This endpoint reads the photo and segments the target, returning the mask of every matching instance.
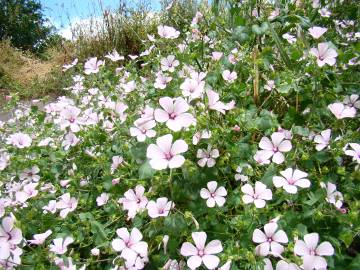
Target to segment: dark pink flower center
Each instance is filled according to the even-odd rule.
[[[215,193],[210,193],[210,196],[213,198],[216,196]]]
[[[291,178],[289,180],[288,178],[288,182],[291,186],[292,185],[297,181]]]
[[[310,255],[315,256],[316,256],[316,251],[314,250],[310,250],[309,254],[310,252]]]
[[[171,119],[175,119],[177,115],[175,114],[177,113],[173,112],[169,114],[169,118]]]
[[[277,147],[273,147],[273,152],[278,152],[278,148]]]
[[[202,257],[203,255],[204,257],[205,252],[204,254],[204,250],[198,250],[198,256]]]
[[[169,160],[173,157],[171,153],[165,153],[165,159]]]
[[[270,236],[267,240],[270,244],[273,240]]]

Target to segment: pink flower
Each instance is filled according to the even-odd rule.
[[[173,137],[170,133],[161,137],[157,138],[156,145],[154,144],[149,145],[147,149],[147,156],[150,160],[150,164],[153,169],[158,170],[166,169],[167,167],[171,168],[178,168],[182,166],[186,159],[180,154],[185,152],[188,150],[188,146],[184,140],[178,140],[172,143]]]
[[[181,33],[174,28],[173,27],[160,25],[160,26],[157,27],[158,32],[159,36],[168,39],[176,39],[180,34]]]
[[[74,242],[73,238],[71,237],[66,237],[65,239],[61,238],[57,238],[53,240],[53,244],[50,245],[50,251],[54,252],[55,254],[62,255],[66,253],[68,249],[67,250],[67,246]]]
[[[56,200],[50,200],[48,203],[48,205],[42,207],[43,211],[44,209],[43,213],[45,214],[49,212],[53,214],[57,211],[56,202]]]
[[[5,217],[2,219],[2,223],[0,227],[0,241],[3,240],[10,244],[11,245],[16,245],[20,244],[23,238],[22,235],[22,231],[14,226],[15,220],[16,219],[12,216],[7,216],[9,217]]]
[[[60,217],[65,218],[69,213],[74,211],[76,209],[78,202],[76,198],[72,197],[70,197],[70,193],[66,193],[61,196],[60,195],[60,199],[56,204],[56,208],[58,209],[62,209],[60,212]]]
[[[190,109],[188,103],[181,97],[173,99],[169,97],[163,97],[159,99],[160,106],[164,109],[155,109],[154,116],[156,121],[162,123],[166,122],[168,128],[174,131],[180,131],[184,127],[188,127],[196,122],[195,118],[189,113],[185,113]]]
[[[205,130],[204,130],[200,132],[197,132],[193,135],[192,140],[193,145],[197,145],[200,141],[202,139],[207,139],[211,138],[211,131]]]
[[[36,190],[38,183],[30,183],[24,186],[22,191],[18,191],[15,195],[17,202],[21,203],[25,203],[28,199],[34,197],[38,194],[38,190]]]
[[[115,173],[114,172],[124,161],[123,157],[121,156],[113,156],[112,158],[111,173]]]
[[[326,17],[326,18],[330,17],[331,13],[325,6],[324,8],[323,8],[319,10],[318,9],[318,13],[319,13],[321,17]]]
[[[113,53],[108,53],[105,57],[109,59],[114,62],[121,61],[119,60],[123,60],[125,59],[124,56],[119,55],[119,54],[115,49],[111,52]]]
[[[214,110],[218,111],[223,114],[225,114],[225,111],[233,109],[235,106],[235,101],[232,101],[226,104],[225,104],[219,100],[219,94],[209,89],[210,90],[206,90],[206,92],[208,99],[208,106],[210,110]]]
[[[310,35],[315,39],[317,39],[321,37],[328,29],[326,28],[314,26],[314,27],[309,28],[308,30]]]
[[[343,199],[343,195],[341,192],[337,191],[337,189],[336,185],[330,182],[329,182],[325,185],[326,184],[322,182],[321,181],[320,186],[325,189],[327,194],[326,201],[331,204],[332,204],[338,209],[340,209],[342,207],[344,198]]]
[[[9,164],[10,159],[10,155],[8,153],[4,152],[2,153],[0,153],[0,171],[4,170]]]
[[[283,260],[280,260],[276,265],[276,270],[302,270],[295,264],[290,262],[290,263],[287,262]],[[270,260],[271,259],[265,258],[264,260],[265,264],[264,266],[264,270],[274,270],[274,269]]]
[[[349,143],[349,146],[353,149],[351,150],[345,150],[345,155],[347,155],[353,157],[353,161],[356,161],[359,165],[360,163],[360,144],[356,143]]]
[[[60,128],[64,130],[68,127],[69,127],[72,132],[76,132],[80,131],[80,127],[83,123],[82,119],[79,118],[79,113],[80,115],[81,111],[79,108],[72,106],[68,106],[60,112]]]
[[[243,174],[242,173],[243,169],[245,168],[252,169],[251,165],[247,164],[244,164],[244,166],[238,166],[236,169],[237,175],[236,173],[234,177],[236,181],[247,182],[248,180],[248,176],[247,176]]]
[[[66,151],[67,150],[71,147],[69,146],[74,146],[78,144],[80,142],[80,138],[79,140],[74,133],[70,132],[67,134],[66,134],[62,143],[62,145]]]
[[[134,126],[136,127],[131,127],[130,130],[130,134],[132,137],[136,137],[138,142],[142,142],[146,140],[147,136],[149,138],[155,137],[156,133],[157,132],[151,129],[156,126],[156,122],[153,120],[149,120],[140,118],[134,122]]]
[[[132,228],[131,233],[125,228],[116,229],[116,233],[119,238],[114,239],[111,244],[113,249],[118,252],[121,252],[120,257],[124,259],[129,263],[134,264],[136,260],[139,256],[143,258],[147,257],[148,251],[148,245],[145,241],[141,241],[143,237],[141,233],[137,228]]]
[[[355,94],[351,94],[353,95],[347,96],[345,97],[343,101],[344,105],[348,106],[349,107],[353,107],[357,109],[360,109],[360,104],[359,95]]]
[[[264,89],[268,91],[273,91],[271,90],[275,89],[275,81],[273,80],[269,80],[266,82],[266,86],[265,84]]]
[[[11,135],[6,139],[6,143],[9,144],[10,144],[20,149],[30,147],[32,142],[32,140],[30,136],[26,134],[18,132]]]
[[[116,112],[119,117],[120,121],[120,123],[126,122],[125,121],[127,117],[127,114],[125,112],[128,108],[129,107],[125,104],[121,102],[117,102],[115,105],[114,111]]]
[[[257,181],[255,184],[255,189],[249,184],[245,184],[241,189],[242,192],[246,194],[242,196],[243,203],[247,204],[254,203],[256,208],[261,208],[265,207],[266,203],[266,200],[271,200],[272,198],[272,193],[270,189],[267,189],[267,186],[261,182]]]
[[[71,64],[65,64],[61,67],[63,67],[63,71],[66,71],[74,66],[78,63],[78,58],[76,58],[76,60],[75,58]]]
[[[40,176],[37,174],[41,171],[40,170],[37,166],[32,166],[34,167],[26,169],[19,175],[19,179],[23,181],[29,181],[38,182],[40,180]]]
[[[282,255],[284,248],[280,243],[284,244],[288,243],[288,238],[286,234],[283,230],[278,230],[278,224],[274,222],[264,225],[264,232],[258,229],[254,230],[252,238],[253,242],[260,244],[255,249],[256,254],[262,256],[267,256],[270,254],[276,256]]]
[[[98,62],[97,57],[92,57],[94,58],[90,58],[84,65],[84,73],[88,75],[92,73],[98,73],[99,71],[99,67],[102,65],[104,65],[104,61],[99,60]]]
[[[160,62],[162,71],[174,72],[176,67],[179,66],[180,62],[177,60],[176,60],[174,55],[170,55],[165,58],[162,58]]]
[[[206,242],[207,236],[205,232],[193,232],[192,237],[195,243],[195,246],[188,242],[183,243],[180,252],[182,256],[191,257],[187,260],[187,264],[190,269],[195,269],[199,267],[203,263],[207,269],[213,269],[217,267],[220,261],[218,257],[214,255],[222,252],[223,248],[221,242],[218,240],[213,240],[205,246]]]
[[[206,203],[208,207],[212,208],[216,205],[220,207],[224,205],[226,199],[225,198],[227,194],[227,193],[226,189],[222,186],[221,186],[217,188],[217,182],[215,181],[211,181],[207,183],[207,189],[203,187],[200,191],[200,194],[201,198],[206,199]]]
[[[102,206],[106,204],[108,202],[109,198],[109,194],[105,193],[101,193],[101,195],[96,198],[97,206]]]
[[[333,66],[336,62],[336,58],[338,55],[336,51],[334,49],[330,48],[328,43],[324,42],[325,43],[319,43],[318,45],[318,49],[314,48],[312,48],[309,53],[317,58],[317,63],[319,67],[323,67],[326,64]]]
[[[280,132],[274,132],[271,136],[271,142],[268,137],[264,137],[260,140],[259,147],[264,150],[262,151],[258,151],[259,154],[264,157],[265,160],[270,159],[268,158],[272,157],[272,161],[277,164],[279,164],[283,163],[285,159],[283,153],[285,152],[289,152],[292,148],[291,142],[288,140],[284,140],[285,136],[284,133]]]
[[[159,72],[156,74],[157,76],[155,80],[154,87],[157,89],[165,89],[167,85],[172,79],[172,77],[169,77],[164,74],[160,72]]]
[[[288,43],[292,44],[296,42],[297,41],[296,37],[288,33],[286,33],[282,35],[283,38],[287,40]]]
[[[148,202],[148,200],[145,195],[144,197],[145,188],[141,185],[137,185],[134,190],[130,189],[124,193],[124,197],[119,199],[118,202],[119,203],[123,205],[123,209],[128,211],[128,217],[130,218],[134,218],[136,214],[137,213],[145,209],[146,206]]]
[[[156,199],[158,200],[154,201],[149,201],[147,205],[148,214],[151,218],[155,218],[168,216],[169,213],[172,207],[173,209],[174,205],[172,201],[168,201],[168,198],[164,197]]]
[[[222,74],[223,79],[229,82],[230,83],[234,82],[237,78],[237,73],[235,71],[231,72],[228,70],[224,70]]]
[[[43,244],[48,237],[52,234],[52,231],[51,230],[47,230],[46,232],[39,234],[37,234],[33,235],[33,240],[28,240],[28,242],[35,245],[39,245]]]
[[[278,176],[274,176],[273,179],[274,186],[278,188],[282,187],[286,192],[292,194],[296,194],[297,192],[297,187],[306,188],[310,187],[311,184],[309,180],[305,178],[309,175],[308,174],[304,172],[297,169],[293,170],[292,168],[288,168],[285,170],[280,172],[280,174],[284,177]]]
[[[327,269],[327,261],[321,256],[330,256],[334,255],[334,249],[330,243],[326,241],[318,245],[319,239],[319,233],[311,233],[305,235],[304,240],[297,240],[295,244],[294,249],[295,254],[302,257],[303,261],[303,266],[304,270],[321,269]]]
[[[354,118],[356,115],[356,109],[353,107],[349,107],[345,105],[342,103],[337,102],[328,105],[328,109],[334,114],[337,119],[350,118]]]
[[[214,51],[216,52],[212,52],[211,57],[213,61],[217,61],[221,59],[223,55],[223,54],[224,53],[220,52]]]
[[[320,135],[316,135],[314,138],[314,142],[317,143],[316,147],[315,147],[317,151],[320,151],[327,147],[329,147],[328,146],[330,142],[331,136],[331,129],[327,129],[327,130],[322,131]]]
[[[219,153],[218,149],[211,149],[211,145],[209,145],[207,150],[205,149],[198,149],[197,154],[197,158],[199,158],[201,159],[197,162],[200,167],[204,167],[205,165],[208,167],[212,167],[214,166],[216,162],[215,159],[219,157]]]
[[[190,99],[192,100],[201,97],[204,91],[205,83],[204,81],[194,79],[186,78],[184,82],[180,85],[180,89],[182,89],[182,92],[183,96],[192,98]]]

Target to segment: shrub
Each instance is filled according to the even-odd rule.
[[[50,27],[46,26],[47,21],[42,12],[42,7],[40,2],[36,0],[4,0],[0,2],[0,40],[4,40],[9,39],[14,47],[35,52],[40,52],[44,50],[48,38],[50,38],[52,31]]]

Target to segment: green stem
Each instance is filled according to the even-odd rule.
[[[169,184],[170,193],[171,201],[174,202],[173,197],[173,193],[172,178],[172,169],[170,169],[170,172],[168,180]]]

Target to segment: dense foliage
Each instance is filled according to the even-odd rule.
[[[218,3],[211,9],[205,6],[198,11],[193,19],[181,28],[158,24],[156,35],[144,39],[145,50],[138,55],[120,55],[115,49],[100,59],[92,56],[83,64],[75,60],[64,67],[64,72],[73,74],[73,84],[66,89],[69,94],[45,106],[43,111],[35,107],[16,111],[13,119],[1,123],[0,160],[1,180],[0,217],[0,263],[4,269],[194,269],[355,269],[360,269],[359,168],[360,162],[359,101],[359,43],[358,6],[352,1],[276,1],[275,6],[266,1],[249,1]],[[348,3],[346,10],[340,5]]]
[[[14,47],[34,52],[38,52],[42,51],[49,40],[53,38],[51,27],[49,27],[47,19],[44,17],[41,3],[36,0],[0,0],[0,40],[10,40]]]

